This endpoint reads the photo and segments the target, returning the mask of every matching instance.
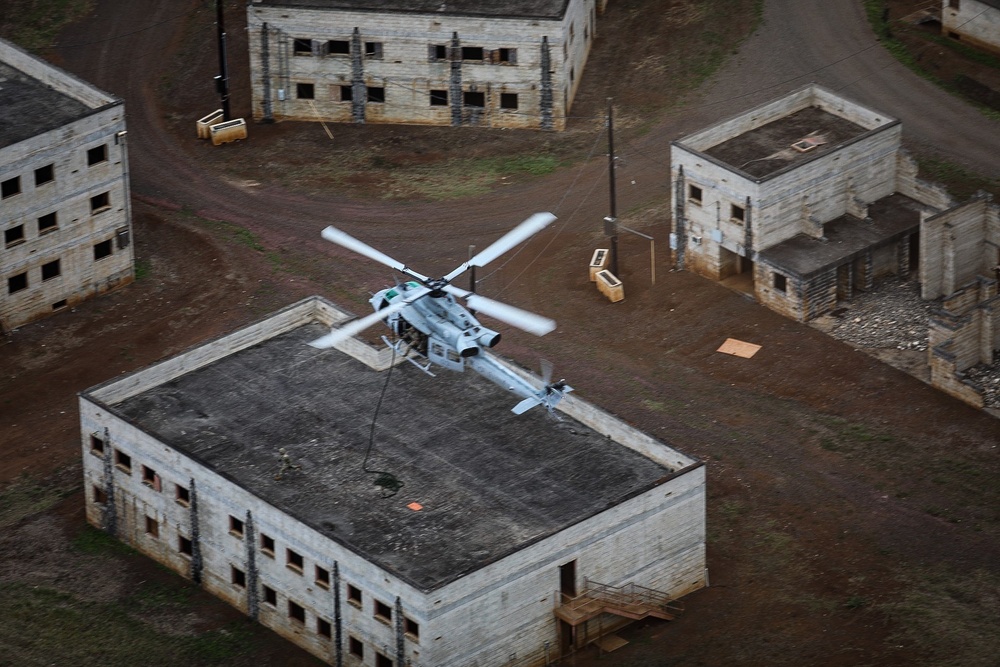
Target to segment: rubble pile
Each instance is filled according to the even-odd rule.
[[[997,364],[989,365],[980,364],[969,369],[965,372],[965,376],[982,388],[982,394],[985,407],[1000,408],[1000,365]]]
[[[916,281],[891,280],[880,283],[872,291],[856,293],[848,305],[833,312],[839,320],[830,331],[830,335],[860,348],[890,348],[923,351],[927,349],[928,333],[928,319],[933,302],[925,302],[920,298],[919,285]]]

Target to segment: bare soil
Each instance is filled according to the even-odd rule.
[[[688,597],[686,613],[672,623],[637,623],[622,634],[631,644],[603,658],[590,650],[565,662],[578,665],[995,665],[996,592],[1000,589],[999,422],[807,326],[796,324],[724,288],[688,273],[672,272],[666,247],[667,145],[693,117],[663,123],[661,114],[679,102],[667,82],[678,59],[698,66],[699,43],[715,40],[726,54],[753,19],[753,3],[729,3],[727,30],[705,41],[706,23],[723,9],[719,3],[628,0],[609,3],[578,107],[581,117],[565,135],[368,126],[333,126],[337,150],[384,155],[385,144],[395,146],[390,167],[369,169],[347,186],[307,176],[293,182],[281,175],[293,160],[315,165],[332,145],[319,124],[252,125],[250,141],[217,149],[194,140],[194,120],[215,107],[210,86],[214,63],[208,3],[101,0],[92,15],[67,29],[51,59],[127,99],[140,279],[134,285],[15,332],[0,348],[0,482],[7,501],[25,484],[57,489],[68,498],[44,513],[27,512],[0,537],[1,581],[62,590],[80,605],[96,593],[70,575],[91,567],[69,544],[82,532],[82,494],[75,492],[80,446],[74,393],[228,331],[309,294],[319,293],[361,313],[366,293],[392,280],[385,272],[318,240],[323,224],[335,223],[425,273],[445,272],[466,257],[468,243],[485,244],[533,210],[555,210],[561,221],[482,277],[481,292],[554,317],[560,328],[541,339],[505,329],[501,352],[532,368],[549,358],[582,396],[708,463],[709,588]],[[476,198],[431,202],[377,197],[390,172],[439,155],[518,155],[537,146],[572,164],[542,178],[519,177]],[[614,94],[625,126],[618,183],[621,211],[631,227],[656,236],[656,283],[651,283],[649,242],[625,233],[620,250],[626,301],[609,305],[586,278],[590,252],[606,243],[598,222],[607,210],[599,120],[605,97]],[[200,664],[306,665],[315,661],[262,628],[253,629],[253,656],[235,654]],[[219,602],[201,598],[184,608],[196,633],[227,626],[238,614]],[[143,581],[159,569],[142,558],[106,553],[126,582]],[[715,353],[727,336],[761,344],[763,349],[750,360]],[[246,114],[246,72],[233,57],[237,113]],[[234,53],[239,53],[241,5],[227,4]],[[161,604],[138,615],[155,628],[177,610]],[[127,606],[127,596],[112,586],[103,593]],[[57,646],[26,664],[65,654]],[[184,589],[184,580],[166,575],[164,585]],[[78,664],[113,664],[91,656]]]

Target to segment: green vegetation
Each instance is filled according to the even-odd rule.
[[[22,477],[0,490],[0,529],[10,526],[27,517],[50,508],[71,493],[77,489],[64,489],[52,484],[45,484],[38,480],[27,477]]]
[[[151,273],[151,262],[147,259],[137,259],[135,263],[135,278],[137,281],[149,277]]]
[[[254,635],[249,621],[238,621],[220,629],[192,635],[172,635],[159,631],[132,616],[133,608],[126,604],[91,602],[51,588],[2,583],[0,590],[0,645],[4,647],[3,664],[20,665],[78,664],[85,665],[101,664],[106,667],[169,667],[180,664],[196,666],[228,664],[233,658],[250,653],[254,647]],[[149,606],[177,606],[177,600],[154,600],[147,601]]]
[[[894,621],[899,633],[891,639],[905,645],[917,647],[920,654],[928,656],[927,664],[943,667],[991,667],[996,665],[996,657],[1000,652],[1000,633],[983,629],[995,628],[1000,606],[1000,574],[984,570],[954,571],[950,566],[941,564],[909,572],[899,579],[904,588],[899,598],[880,606]]]
[[[987,178],[976,174],[956,164],[940,159],[927,157],[918,159],[919,173],[921,178],[939,183],[945,186],[950,193],[959,200],[964,200],[982,189],[1000,197],[1000,180]]]
[[[52,46],[58,32],[67,24],[84,16],[92,10],[94,4],[93,0],[4,0],[0,18],[0,36],[5,38],[32,52],[39,52]]]
[[[99,529],[87,524],[79,534],[71,541],[70,545],[73,550],[81,553],[95,555],[130,555],[138,553],[127,545]]]

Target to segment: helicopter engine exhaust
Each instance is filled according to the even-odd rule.
[[[492,348],[500,342],[501,338],[501,334],[497,332],[488,329],[482,328],[482,333],[479,334],[477,341],[482,347]]]

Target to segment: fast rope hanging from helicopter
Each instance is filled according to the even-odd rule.
[[[395,346],[390,346],[392,354],[387,374],[375,408],[371,424],[369,440],[362,466],[364,472],[378,475],[374,484],[382,488],[382,498],[390,498],[397,494],[400,488],[404,487],[404,482],[400,480],[392,473],[388,471],[369,469],[367,465],[374,442],[378,414],[390,381],[393,369],[395,365],[396,351]]]

